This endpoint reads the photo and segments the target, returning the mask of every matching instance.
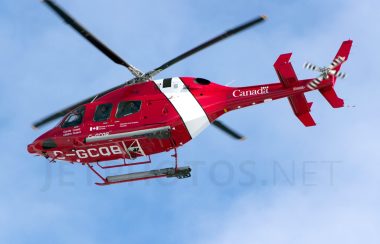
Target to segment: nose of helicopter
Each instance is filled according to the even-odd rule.
[[[27,150],[30,154],[34,154],[38,152],[37,151],[35,148],[34,143],[32,143],[27,146]]]
[[[57,146],[57,142],[55,136],[56,131],[54,127],[53,129],[49,130],[42,134],[38,137],[31,143],[27,146],[27,150],[30,154],[45,155],[47,151],[55,149]]]
[[[55,140],[51,138],[38,137],[33,143],[32,143],[27,146],[27,151],[32,154],[40,154],[49,150],[51,150],[57,147],[57,144]]]

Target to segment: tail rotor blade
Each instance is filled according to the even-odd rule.
[[[341,64],[346,60],[342,57],[340,56],[335,59],[333,61],[329,67],[329,69],[333,69],[337,67],[337,66]]]
[[[307,62],[304,64],[304,68],[309,70],[316,71],[321,71],[321,68],[311,63]]]
[[[343,72],[340,71],[338,72],[334,75],[338,78],[339,78],[343,79],[346,78],[346,74]]]
[[[311,90],[317,89],[319,84],[323,81],[324,77],[322,74],[321,76],[318,76],[320,77],[314,79],[310,82],[307,85],[307,87]]]

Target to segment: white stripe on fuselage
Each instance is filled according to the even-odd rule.
[[[206,114],[203,109],[191,93],[186,87],[182,81],[177,77],[171,79],[171,86],[163,88],[163,79],[154,81],[163,93],[168,99],[176,109],[184,122],[192,138],[196,137],[199,133],[203,131],[210,123],[208,119]]]

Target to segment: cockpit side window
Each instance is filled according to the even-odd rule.
[[[61,127],[64,128],[80,125],[82,122],[85,110],[85,108],[86,107],[82,106],[73,111],[67,115]]]
[[[195,83],[202,85],[209,85],[211,82],[209,80],[201,78],[197,78],[193,81],[195,81]]]
[[[110,103],[108,104],[102,104],[97,106],[94,117],[94,121],[97,122],[105,121],[109,119],[112,109],[112,104]]]
[[[117,118],[121,118],[131,114],[137,113],[140,110],[141,106],[141,101],[123,101],[119,103],[116,115],[115,117]]]
[[[166,78],[168,79],[164,79],[163,82],[163,88],[171,87],[172,83],[172,79],[170,78]]]

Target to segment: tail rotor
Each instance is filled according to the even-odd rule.
[[[332,76],[336,78],[339,78],[344,79],[346,76],[346,74],[342,72],[337,69],[344,62],[345,62],[346,58],[338,55],[328,67],[320,67],[311,63],[307,62],[304,64],[304,68],[310,70],[315,71],[320,73],[320,75],[307,84],[307,87],[311,90],[317,89],[319,84],[324,80],[329,79],[331,75]]]

